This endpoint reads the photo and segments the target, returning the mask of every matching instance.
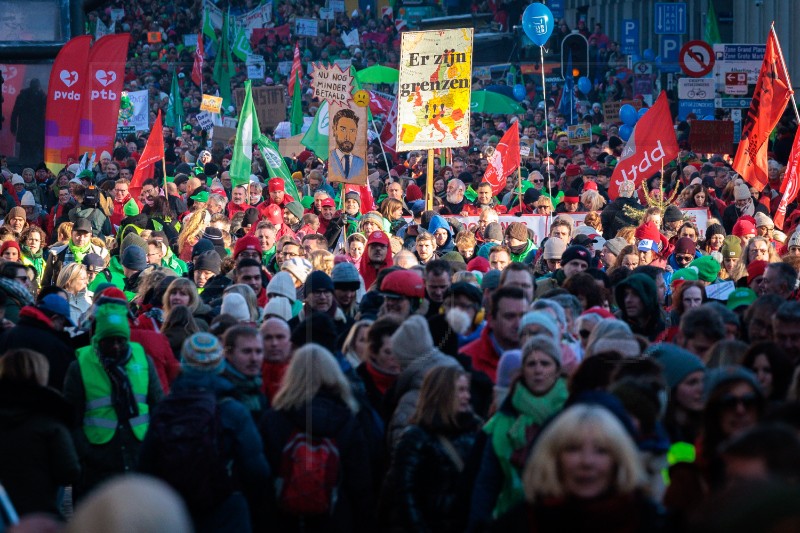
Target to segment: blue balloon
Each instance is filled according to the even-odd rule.
[[[584,76],[579,78],[577,85],[580,92],[584,94],[588,94],[592,89],[592,85],[590,81],[587,77]]]
[[[648,110],[648,108],[643,107],[638,110],[638,117],[639,119],[643,117]]]
[[[639,117],[636,108],[629,104],[625,104],[620,108],[619,115],[620,120],[626,125],[633,127],[636,123]]]
[[[643,55],[644,59],[647,61],[653,61],[655,58],[655,53],[652,49],[648,48],[644,50]]]
[[[552,34],[554,27],[554,18],[550,9],[543,4],[537,2],[529,5],[523,13],[522,22],[523,29],[528,37],[537,45],[541,47],[544,46]]]
[[[619,134],[622,140],[627,141],[629,140],[630,136],[633,132],[633,128],[630,126],[626,124],[623,125],[619,127]]]
[[[513,94],[516,100],[521,101],[525,99],[527,95],[527,92],[524,85],[520,84],[516,84],[513,89]]]
[[[703,119],[705,121],[710,121],[715,120],[715,117],[712,115],[706,115],[708,116],[704,116]]]

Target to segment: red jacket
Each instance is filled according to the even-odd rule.
[[[113,212],[109,218],[113,228],[118,227],[126,216],[123,211],[125,205],[131,198],[129,193],[121,203],[115,200],[112,200],[113,204]]]
[[[494,344],[489,336],[491,332],[487,324],[482,330],[479,338],[467,344],[461,348],[460,353],[468,357],[472,360],[472,366],[473,370],[485,373],[491,379],[492,383],[496,383],[496,375],[498,362],[500,357],[495,348]]]
[[[245,211],[252,206],[246,203],[244,204],[234,204],[233,202],[229,202],[226,207],[227,214],[229,219],[232,219],[236,213]]]

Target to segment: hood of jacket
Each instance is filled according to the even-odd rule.
[[[438,250],[448,249],[448,250],[453,248],[453,236],[452,229],[444,217],[437,215],[433,215],[429,223],[428,230],[432,235],[438,229],[446,229],[448,236],[446,241],[443,246],[438,246]]]
[[[625,320],[629,319],[624,304],[624,297],[626,288],[631,288],[642,300],[648,320],[659,317],[660,311],[655,281],[647,275],[639,273],[640,274],[633,274],[618,284],[615,290],[615,296],[622,315]]]

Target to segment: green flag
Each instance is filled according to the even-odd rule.
[[[302,139],[301,144],[312,150],[316,156],[323,160],[328,160],[328,143],[329,121],[329,106],[327,102],[323,102],[320,106],[309,128]]]
[[[253,156],[252,152],[253,144],[257,142],[261,135],[251,91],[251,83],[248,79],[245,83],[245,94],[238,120],[237,131],[230,167],[230,175],[233,186],[248,184],[252,171],[252,164]]]
[[[210,13],[208,11],[207,7],[204,7],[203,16],[203,20],[202,33],[210,38],[213,42],[217,42],[217,38],[215,30],[211,21]]]
[[[283,180],[285,187],[285,191],[295,200],[300,202],[300,196],[285,160],[280,154],[277,146],[267,137],[262,134],[258,142],[258,146],[267,165],[268,174],[270,178],[279,178]]]
[[[223,115],[232,104],[231,83],[231,78],[235,73],[235,69],[231,55],[228,36],[229,28],[228,14],[224,14],[223,21],[222,36],[220,42],[214,68],[213,77],[219,88],[219,96],[223,98],[222,109]]]
[[[175,72],[173,72],[168,106],[166,111],[165,120],[165,124],[173,128],[174,132],[180,132],[182,127],[183,119],[183,101],[181,97],[177,78]]]
[[[235,23],[235,32],[233,50],[233,54],[242,61],[246,61],[248,55],[252,54],[252,51],[249,40],[245,31],[241,25]]]
[[[718,22],[714,7],[713,0],[709,0],[709,5],[705,23],[704,34],[704,41],[710,45],[721,43],[721,38],[719,33]]]
[[[301,82],[299,76],[299,72],[295,72],[295,90],[292,99],[291,114],[290,118],[291,126],[291,136],[301,134],[304,120],[302,109],[302,97]]]

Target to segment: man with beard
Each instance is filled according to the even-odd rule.
[[[446,196],[443,207],[440,212],[443,214],[461,215],[466,203],[464,194],[466,189],[465,185],[460,179],[453,179],[448,183],[446,191]]]
[[[333,122],[334,134],[337,148],[330,152],[329,161],[332,174],[341,176],[346,180],[359,176],[365,167],[364,159],[356,155],[352,154],[357,136],[359,118],[351,109],[342,109],[335,114]]]

